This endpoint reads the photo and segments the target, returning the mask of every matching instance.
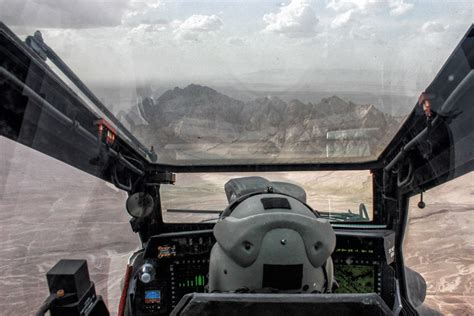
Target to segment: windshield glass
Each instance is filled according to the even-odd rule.
[[[40,28],[44,39],[95,93],[108,108],[139,141],[156,152],[158,163],[185,165],[267,163],[357,162],[376,159],[391,139],[424,90],[472,22],[472,5],[461,2],[447,5],[443,2],[365,1],[319,1],[294,0],[290,1],[201,2],[185,1],[116,1],[112,3],[100,1],[60,1],[58,5],[48,1],[37,1],[22,5],[14,1],[3,1],[8,10],[0,10],[0,16],[17,34],[28,35]]]
[[[176,185],[161,185],[160,193],[164,222],[199,222],[206,221],[211,222],[217,219],[219,215],[229,204],[224,187],[229,180],[253,176],[258,176],[275,183],[289,183],[297,185],[306,192],[306,203],[323,217],[335,222],[370,222],[373,218],[373,199],[372,176],[368,170],[361,171],[329,171],[305,172],[229,173],[199,173],[177,174]],[[278,184],[272,184],[276,189]]]

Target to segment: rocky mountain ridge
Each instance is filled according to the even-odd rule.
[[[375,155],[391,139],[399,124],[395,118],[378,110],[374,105],[358,105],[335,96],[323,99],[317,103],[304,103],[296,99],[286,102],[279,98],[270,96],[256,99],[248,102],[243,102],[220,93],[209,87],[192,84],[184,88],[176,88],[169,90],[158,96],[145,97],[138,105],[127,113],[122,113],[122,118],[130,124],[130,130],[147,144],[152,144],[161,150],[202,151],[210,152],[208,146],[212,147],[213,152],[221,156],[228,155],[239,148],[239,152],[249,150],[247,154],[278,155],[282,153],[303,153],[315,156],[329,156],[328,146],[339,148],[330,155],[343,156],[366,156]],[[332,132],[344,132],[337,142],[330,142]],[[356,137],[353,130],[359,131]]]

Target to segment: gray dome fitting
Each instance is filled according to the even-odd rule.
[[[327,292],[331,289],[333,281],[333,266],[330,256],[335,247],[336,239],[335,234],[330,224],[327,220],[317,217],[309,207],[295,198],[286,195],[274,193],[263,193],[250,196],[238,204],[229,215],[218,222],[214,228],[214,235],[217,241],[211,252],[210,260],[209,287],[210,291],[226,292],[247,289],[251,291],[257,291],[267,287],[287,292]]]

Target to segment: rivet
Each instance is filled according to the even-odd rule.
[[[314,246],[315,250],[319,250],[319,249],[322,245],[323,244],[319,241],[317,241]]]

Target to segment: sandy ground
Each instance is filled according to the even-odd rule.
[[[36,152],[0,137],[0,261],[0,315],[31,315],[48,294],[45,272],[61,258],[87,258],[92,280],[96,283],[98,293],[105,297],[112,314],[116,314],[120,291],[119,286],[129,254],[139,246],[138,239],[131,230],[128,222],[129,218],[124,208],[125,194],[102,181]],[[425,195],[427,206],[424,210],[411,209],[410,226],[406,240],[405,253],[407,265],[422,273],[428,284],[427,304],[447,315],[474,315],[474,228],[473,172]],[[341,179],[335,178],[329,173],[324,176],[329,187],[341,183]],[[207,188],[216,201],[225,202],[218,188]],[[303,182],[308,177],[301,173],[291,180]],[[288,175],[281,174],[282,179]]]
[[[232,173],[206,174],[178,174],[176,184],[162,186],[160,190],[163,210],[174,209],[223,210],[228,204],[223,184],[232,179],[238,177],[259,176],[271,181],[293,183],[305,189],[307,197],[307,202],[312,208],[322,212],[346,212],[350,209],[353,213],[358,213],[361,201],[365,204],[370,218],[372,217],[372,182],[370,173],[366,171],[323,171],[319,172],[277,172],[243,173],[236,174]],[[215,214],[187,216],[183,214],[170,213],[164,212],[165,221],[173,222],[192,221],[200,221],[215,218]],[[189,197],[183,200],[183,196]]]
[[[404,244],[405,261],[406,265],[422,274],[428,285],[426,302],[429,306],[447,315],[474,315],[474,172],[470,173],[424,193],[424,200],[427,206],[424,210],[417,207],[419,196],[413,197],[410,202],[410,214],[408,230]]]
[[[35,310],[48,295],[45,273],[61,258],[87,259],[90,272],[98,293],[106,298],[110,309],[116,314],[120,294],[120,279],[125,271],[126,263],[131,251],[139,247],[138,237],[130,230],[129,217],[124,208],[125,194],[102,181],[85,173],[24,147],[0,138],[0,232],[2,237],[0,243],[0,315],[32,315]]]

